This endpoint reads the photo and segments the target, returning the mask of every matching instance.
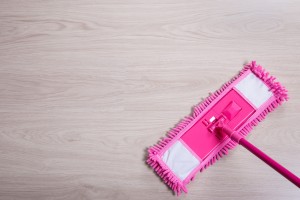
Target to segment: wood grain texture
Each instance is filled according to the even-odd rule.
[[[184,116],[190,113],[192,107],[238,72],[244,63],[253,59],[265,67],[289,89],[290,101],[272,113],[247,137],[250,141],[299,176],[300,172],[300,105],[300,2],[288,0],[263,1],[255,0],[238,1],[160,0],[149,1],[127,0],[46,1],[30,0],[25,1],[11,0],[1,0],[0,5],[0,195],[1,200],[22,199],[26,200],[41,199],[66,200],[87,199],[137,199],[177,199],[151,170],[145,164],[146,148],[155,143]],[[179,199],[221,199],[226,200],[243,199],[300,200],[300,190],[241,147],[237,147],[234,151],[201,174],[188,186],[189,194],[183,195]]]

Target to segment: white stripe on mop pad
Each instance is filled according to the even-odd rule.
[[[175,143],[163,154],[162,159],[168,167],[172,170],[174,174],[182,180],[184,180],[200,163],[200,162],[180,141],[178,141]]]
[[[238,91],[242,93],[252,104],[258,108],[266,102],[273,94],[269,89],[264,83],[264,82],[257,77],[253,73],[249,73],[249,75],[248,75],[238,83],[237,84],[235,87]]]

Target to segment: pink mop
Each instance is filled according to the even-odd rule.
[[[245,137],[252,129],[256,125],[265,118],[267,114],[273,110],[284,101],[288,100],[287,90],[280,83],[275,81],[275,77],[271,76],[260,66],[253,61],[249,64],[245,65],[241,72],[208,97],[202,102],[193,108],[193,113],[189,116],[185,117],[177,126],[170,130],[167,136],[155,145],[148,149],[149,155],[147,162],[173,191],[178,195],[183,191],[187,192],[186,186],[195,176],[197,172],[202,171],[217,160],[228,154],[228,150],[232,149],[238,144],[243,146],[286,178],[300,188],[300,179],[295,175],[272,159],[246,140]]]

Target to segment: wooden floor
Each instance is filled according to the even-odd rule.
[[[155,143],[184,116],[189,114],[192,107],[238,72],[247,61],[256,60],[278,78],[289,90],[290,100],[274,112],[249,135],[249,140],[300,177],[300,2],[283,0],[266,1],[254,0],[239,1],[159,0],[148,1],[130,0],[69,0],[37,1],[0,0],[0,187],[0,200],[51,200],[107,199],[114,200],[144,200],[177,199],[145,163],[146,149]],[[240,200],[300,200],[300,190],[240,146],[199,176],[188,186],[189,193],[182,195],[179,199]]]

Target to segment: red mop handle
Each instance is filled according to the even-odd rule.
[[[238,143],[247,149],[252,153],[263,161],[275,170],[282,175],[287,179],[293,183],[300,188],[300,178],[298,177],[287,169],[274,160],[259,149],[242,137],[236,132],[231,130],[228,126],[224,125],[222,128],[222,132],[227,134],[232,140]]]

